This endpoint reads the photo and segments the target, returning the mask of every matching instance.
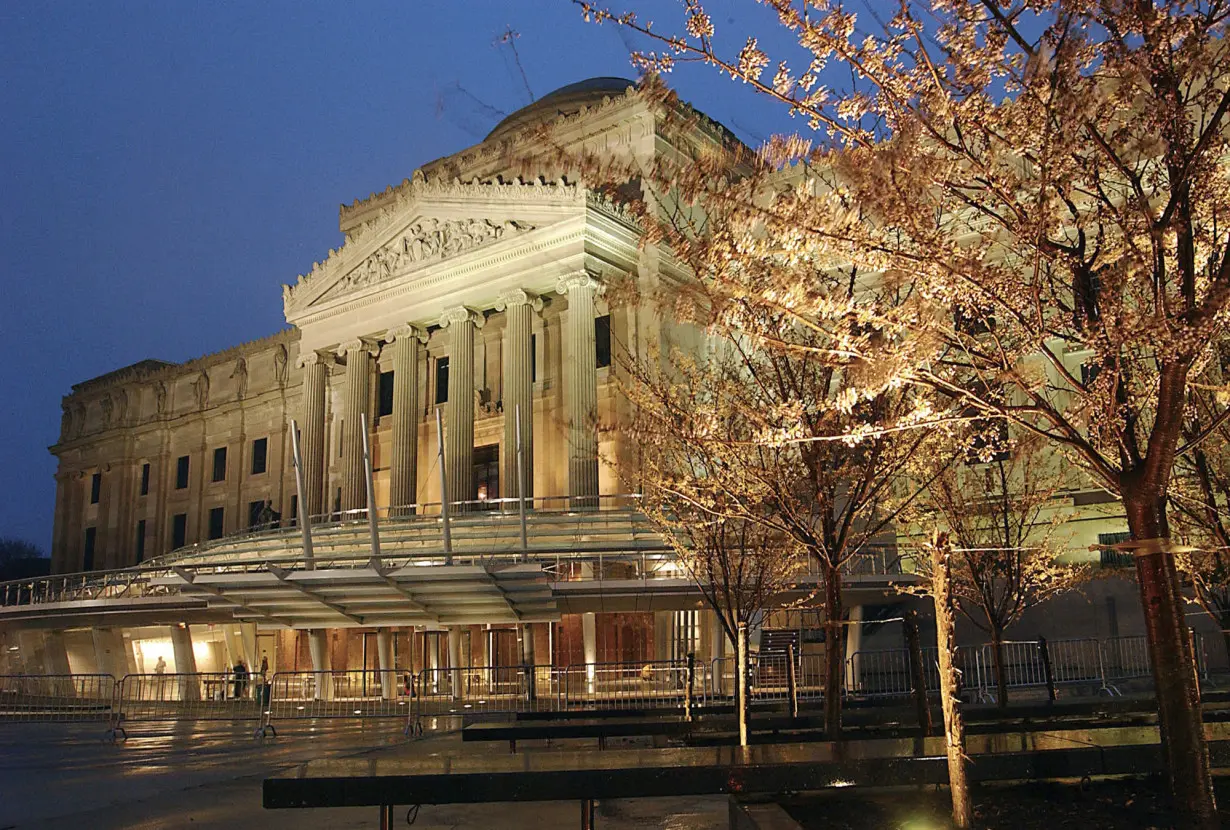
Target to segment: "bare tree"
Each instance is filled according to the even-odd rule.
[[[819,569],[826,630],[825,702],[826,728],[834,739],[840,735],[841,693],[844,662],[842,585],[844,568],[855,558],[876,548],[903,508],[926,486],[906,483],[906,468],[927,442],[920,431],[880,432],[852,442],[848,436],[862,425],[898,418],[915,407],[909,395],[883,394],[869,400],[853,400],[842,392],[840,371],[787,350],[765,345],[765,340],[805,343],[809,331],[782,314],[766,314],[735,299],[709,294],[699,298],[680,287],[675,310],[676,319],[701,319],[713,338],[699,349],[675,349],[664,362],[661,355],[627,363],[628,399],[641,414],[636,439],[644,447],[645,491],[669,492],[675,503],[685,502],[713,517],[761,526],[760,543],[777,549],[776,555],[801,550]],[[687,455],[662,450],[661,445],[686,447]]]
[[[1007,707],[1008,694],[1003,645],[1006,631],[1029,608],[1078,585],[1088,575],[1085,568],[1063,564],[1058,558],[1068,550],[1068,537],[1061,531],[1072,513],[1057,509],[1056,497],[1064,482],[1052,455],[1043,452],[1045,445],[1031,433],[1011,439],[993,427],[989,433],[974,431],[967,442],[956,441],[960,456],[957,460],[938,458],[931,463],[943,465],[912,517],[921,528],[942,528],[951,544],[949,556],[951,591],[957,610],[991,639],[999,707]],[[917,558],[918,571],[929,582],[935,577],[929,557]],[[977,462],[976,468],[960,462]]]

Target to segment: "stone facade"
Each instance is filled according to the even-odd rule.
[[[559,143],[649,164],[655,154],[732,140],[723,129],[701,118],[687,135],[664,136],[658,119],[635,89],[617,79],[597,79],[553,94],[511,118],[478,146],[427,165],[399,185],[340,208],[339,227],[346,241],[282,291],[288,331],[180,365],[148,360],[78,385],[64,399],[63,434],[51,450],[59,460],[53,555],[55,573],[119,568],[253,525],[263,504],[289,522],[297,508],[290,433],[292,419],[301,431],[308,513],[334,515],[367,507],[359,416],[370,425],[378,507],[404,512],[441,499],[434,412],[441,408],[450,502],[519,493],[516,444],[523,446],[526,495],[587,501],[622,489],[610,460],[627,453],[617,437],[599,439],[595,421],[610,423],[617,413],[612,372],[610,353],[670,338],[669,328],[648,309],[610,306],[602,292],[614,280],[631,280],[644,292],[678,276],[658,252],[639,248],[637,226],[628,216],[561,170],[541,169],[529,178],[512,160],[547,128]],[[252,463],[264,440],[265,471]]]

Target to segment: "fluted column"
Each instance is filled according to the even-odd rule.
[[[398,516],[414,512],[405,507],[417,502],[418,391],[419,377],[420,346],[426,343],[426,333],[416,327],[408,325],[391,330],[389,339],[393,356],[393,384],[392,449],[390,463],[390,505]]]
[[[342,468],[343,472],[341,510],[346,511],[361,510],[367,506],[361,415],[366,412],[368,406],[370,362],[373,345],[361,338],[343,343],[342,349],[347,360],[345,392],[343,402]],[[346,518],[359,518],[352,514]]]
[[[542,310],[542,299],[521,290],[511,290],[500,295],[496,308],[506,313],[506,328],[503,355],[503,382],[504,452],[501,488],[508,498],[533,497],[533,361],[531,333],[533,314]],[[526,493],[521,493],[517,457],[518,437],[522,448]],[[519,437],[517,426],[518,406],[521,414]]]
[[[326,362],[320,355],[313,351],[301,356],[299,362],[304,370],[301,420],[298,424],[301,435],[301,450],[306,492],[304,497],[306,514],[311,517],[323,514],[325,426]]]
[[[560,279],[556,290],[568,298],[567,323],[565,329],[567,352],[564,389],[568,455],[569,491],[574,507],[597,507],[598,483],[597,395],[596,342],[594,323],[595,315],[595,297],[602,286],[585,271]]]
[[[474,422],[474,331],[483,326],[484,318],[464,306],[445,311],[440,320],[441,327],[449,329],[448,401],[446,407],[445,461],[448,485],[447,500],[451,502],[468,501],[472,498]]]

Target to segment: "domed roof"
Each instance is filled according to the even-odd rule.
[[[564,86],[548,94],[531,104],[505,117],[488,135],[486,140],[490,140],[529,126],[544,124],[562,115],[572,115],[584,108],[596,105],[605,97],[614,97],[623,95],[629,86],[635,86],[635,81],[616,77],[597,77]]]

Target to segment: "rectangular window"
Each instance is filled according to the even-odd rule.
[[[537,351],[536,334],[532,333],[530,337],[531,379],[532,382],[537,382]]]
[[[149,463],[145,463],[142,467],[140,489],[140,495],[144,496],[149,494],[149,489],[151,466]]]
[[[1100,564],[1104,567],[1120,567],[1133,565],[1133,555],[1129,552],[1116,550],[1112,547],[1128,541],[1132,538],[1130,532],[1098,533],[1098,544],[1102,547]]]
[[[378,417],[388,416],[393,414],[394,404],[394,372],[390,371],[380,373],[379,386]]]
[[[595,318],[595,339],[596,367],[601,368],[611,366],[611,338],[610,315]]]
[[[253,475],[265,473],[267,469],[267,460],[268,438],[260,438],[254,440],[252,444],[252,451],[251,472]]]
[[[144,559],[146,532],[146,519],[138,520],[136,534],[136,554],[135,563],[138,564],[142,563]]]
[[[258,528],[261,523],[261,513],[265,503],[263,500],[249,502],[249,515],[248,528],[253,529]]]
[[[96,527],[90,527],[85,529],[82,566],[82,571],[90,571],[94,569],[94,562],[96,538]]]
[[[172,528],[172,549],[182,548],[186,543],[186,527],[187,513],[181,513],[173,515]]]
[[[176,479],[176,489],[185,489],[188,487],[189,471],[189,456],[185,455],[178,458],[177,462]]]
[[[211,540],[222,538],[224,529],[224,507],[210,508],[208,520],[208,538]]]
[[[440,404],[447,403],[448,397],[449,357],[441,357],[436,359],[435,386],[435,403]]]
[[[226,473],[227,447],[221,447],[215,449],[213,456],[213,461],[212,482],[218,482],[225,481]]]
[[[1085,362],[1081,364],[1081,384],[1087,388],[1095,381],[1102,368],[1101,364]]]
[[[290,526],[297,526],[298,518],[298,497],[297,494],[291,496],[291,506],[290,513],[288,520]]]
[[[101,481],[102,477],[101,473],[94,473],[91,479],[90,504],[98,504],[100,500],[101,486]]]

